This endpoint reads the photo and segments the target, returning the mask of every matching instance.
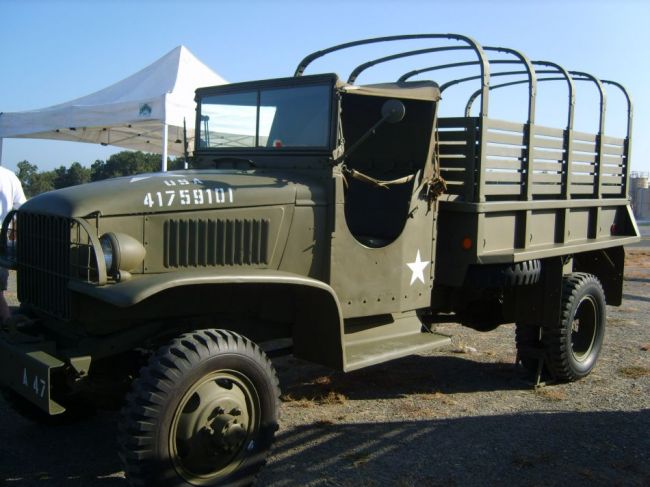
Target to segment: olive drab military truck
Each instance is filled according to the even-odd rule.
[[[235,485],[251,483],[264,462],[277,428],[279,385],[270,357],[285,353],[339,370],[351,371],[448,344],[451,338],[435,332],[439,316],[484,331],[515,322],[518,362],[533,374],[561,381],[576,381],[593,370],[603,343],[607,305],[621,305],[625,244],[638,241],[638,231],[628,202],[632,105],[622,85],[544,61],[533,61],[514,49],[482,46],[465,35],[427,34],[366,39],[325,49],[303,59],[292,77],[201,88],[196,92],[197,110],[192,169],[112,179],[46,193],[32,199],[4,220],[1,238],[2,265],[16,269],[20,311],[2,327],[0,339],[0,379],[6,401],[24,414],[42,421],[81,414],[96,402],[107,404],[127,391],[119,428],[119,443],[128,478],[136,485]],[[314,60],[346,49],[350,55],[379,46],[384,54],[354,68],[345,82],[335,74],[303,75]],[[507,90],[523,90],[523,122],[490,118],[490,99]],[[594,90],[594,134],[574,130],[575,99],[580,87]],[[617,93],[627,116],[623,138],[605,132],[606,89]],[[557,122],[553,127],[536,124],[537,88],[543,83],[559,87],[553,98]],[[400,72],[382,84],[358,85],[355,80],[369,68],[417,61],[419,68]],[[461,99],[453,95],[465,86],[470,88],[456,117],[441,116],[438,109]],[[417,50],[394,49],[418,42]]]

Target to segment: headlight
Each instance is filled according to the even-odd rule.
[[[129,235],[120,233],[114,233],[110,232],[105,234],[100,237],[100,241],[105,260],[106,270],[108,275],[116,276],[121,271],[129,272],[138,268],[143,262],[146,254],[146,250],[140,242]]]
[[[112,274],[113,268],[113,244],[112,244],[108,234],[104,234],[100,239],[101,246],[104,256],[106,270],[108,274]]]

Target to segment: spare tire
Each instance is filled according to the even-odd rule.
[[[536,284],[540,280],[541,272],[541,261],[536,259],[510,264],[480,265],[474,265],[469,268],[466,280],[466,284],[473,288],[505,288],[530,285]]]

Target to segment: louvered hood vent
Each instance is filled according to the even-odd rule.
[[[268,264],[269,254],[269,219],[229,219],[219,220],[173,219],[167,221],[164,226],[165,247],[164,252],[164,265],[169,268],[211,266],[258,265]]]

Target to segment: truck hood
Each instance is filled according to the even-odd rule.
[[[176,211],[194,211],[204,209],[229,208],[293,204],[297,202],[301,205],[326,205],[325,181],[317,176],[283,172],[253,170],[249,171],[231,170],[188,170],[144,174],[117,178],[71,187],[42,194],[26,202],[21,209],[36,213],[57,215],[69,217],[84,217],[97,212],[104,216],[154,213]]]

